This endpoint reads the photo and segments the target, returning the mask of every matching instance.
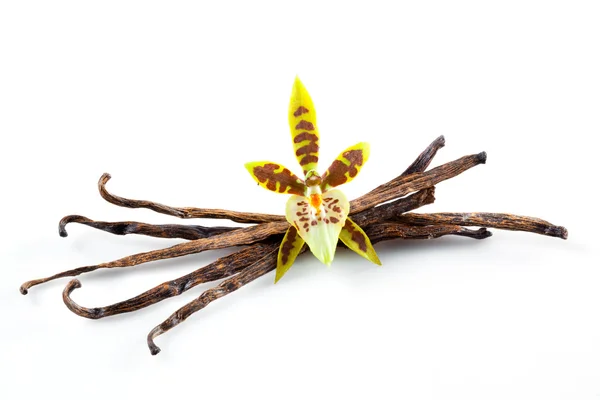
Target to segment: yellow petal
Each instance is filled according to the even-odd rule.
[[[339,237],[346,246],[358,254],[372,262],[378,265],[382,265],[368,237],[360,227],[349,218],[347,218],[344,226],[341,231]]]
[[[312,100],[308,92],[298,77],[296,77],[292,91],[288,112],[288,116],[294,150],[297,159],[304,171],[305,176],[311,170],[317,169],[319,150],[319,135],[317,127],[316,114]]]
[[[275,163],[267,161],[260,161],[258,162],[250,162],[245,164],[245,167],[259,185],[267,189],[277,193],[283,193],[299,195],[304,195],[306,187],[303,181],[285,167]]]
[[[341,153],[332,164],[325,173],[322,178],[322,182],[321,187],[323,191],[329,190],[329,189],[351,181],[357,176],[362,167],[368,159],[370,154],[370,148],[369,144],[365,142],[362,142],[348,148]]]
[[[275,282],[276,284],[289,269],[292,265],[300,252],[305,242],[299,235],[295,227],[291,226],[287,231],[281,243],[278,254],[276,271]]]

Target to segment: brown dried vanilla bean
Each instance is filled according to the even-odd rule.
[[[130,208],[146,208],[156,212],[173,216],[184,219],[193,218],[204,218],[229,219],[235,222],[244,223],[259,223],[268,222],[285,221],[285,217],[280,215],[240,212],[218,209],[209,209],[190,207],[173,207],[149,201],[128,199],[114,195],[108,192],[105,187],[106,183],[111,179],[111,175],[105,172],[101,177],[98,183],[98,188],[101,196],[107,201],[118,206]]]
[[[522,231],[566,239],[569,233],[565,227],[554,225],[542,219],[503,213],[440,213],[424,214],[412,213],[397,215],[393,220],[412,225],[426,225],[451,224],[465,226],[477,226],[509,230]]]
[[[405,198],[401,198],[393,202],[368,209],[353,216],[353,220],[360,225],[367,225],[374,222],[374,220],[387,220],[394,215],[398,215],[420,207],[424,205],[433,203],[435,199],[434,194],[435,187],[431,187],[422,190],[412,195]],[[425,171],[437,153],[439,149],[445,146],[445,139],[443,135],[435,139],[402,174],[385,184],[380,186],[368,193],[372,195],[380,193],[403,178],[408,175]],[[402,206],[398,209],[392,206],[402,203]]]
[[[70,295],[73,290],[81,287],[80,281],[76,279],[70,281],[63,292],[63,300],[69,310],[82,317],[94,319],[135,311],[149,306],[171,297],[177,296],[198,285],[231,276],[262,258],[266,254],[278,248],[280,243],[258,243],[218,259],[214,262],[183,276],[163,283],[133,298],[103,307],[88,308],[80,306],[71,299]]]
[[[445,139],[443,135],[435,139],[415,160],[402,174],[385,184],[378,187],[366,194],[370,195],[380,193],[391,186],[396,184],[404,177],[415,173],[424,172],[430,164],[432,160],[436,155],[438,150],[445,146]]]
[[[445,146],[445,139],[443,135],[441,135],[432,142],[417,158],[399,177],[409,175],[413,173],[425,171],[429,165],[436,154],[438,150]]]
[[[447,235],[456,235],[468,237],[475,239],[484,239],[493,235],[485,228],[481,228],[477,230],[473,230],[456,225],[440,225],[418,226],[413,226],[402,224],[389,222],[387,223],[375,224],[366,228],[365,231],[373,243],[394,239],[432,239]]]
[[[237,227],[208,227],[196,225],[185,225],[175,224],[155,225],[139,222],[132,221],[112,222],[95,221],[83,216],[75,215],[70,215],[63,218],[59,223],[59,233],[61,237],[67,237],[66,225],[70,223],[77,223],[85,225],[117,235],[139,234],[161,238],[178,238],[192,240],[210,237],[241,228]]]
[[[199,239],[185,243],[175,245],[168,248],[141,253],[136,254],[113,261],[95,265],[82,267],[62,272],[46,278],[33,280],[26,282],[21,286],[20,290],[22,294],[27,294],[30,287],[56,279],[69,276],[76,276],[88,272],[103,268],[117,268],[130,267],[144,263],[163,259],[180,257],[186,255],[198,253],[207,250],[219,249],[253,243],[261,241],[271,236],[285,232],[288,226],[288,222],[270,222],[241,229],[208,238]]]
[[[59,223],[59,232],[62,237],[67,237],[66,227],[67,223],[79,223],[117,235],[138,234],[163,238],[180,238],[192,240],[215,236],[215,235],[242,228],[236,227],[209,227],[194,225],[171,224],[167,225],[155,225],[132,221],[113,222],[95,221],[82,216],[72,215],[63,218]],[[434,200],[434,188],[428,188],[408,196],[362,212],[352,217],[358,225],[367,225],[388,219],[396,215],[413,210],[427,204],[431,204]]]
[[[430,187],[432,188],[423,189],[406,197],[375,207],[370,208],[359,213],[353,216],[352,220],[360,226],[362,227],[373,224],[383,222],[389,219],[415,209],[434,202],[435,187]]]
[[[373,194],[367,194],[352,201],[350,207],[350,215],[355,214],[381,203],[397,198],[401,197],[409,193],[435,186],[438,183],[456,176],[469,169],[480,164],[484,164],[487,158],[486,152],[463,157],[454,161],[449,162],[423,173],[416,173],[409,175],[400,177],[378,187],[373,192]]]

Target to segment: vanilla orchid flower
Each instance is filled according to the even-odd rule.
[[[381,265],[369,239],[362,229],[349,218],[350,204],[343,192],[334,188],[355,178],[369,157],[369,145],[364,141],[348,148],[341,153],[321,177],[317,171],[319,147],[319,138],[313,101],[301,81],[296,77],[291,96],[288,115],[295,155],[305,175],[305,180],[300,179],[288,169],[276,163],[267,161],[251,162],[244,165],[259,185],[273,192],[291,194],[286,206],[286,218],[290,225],[280,246],[278,255],[275,282],[279,280],[290,268],[305,243],[316,257],[326,265],[330,265],[333,260],[339,239],[350,249],[376,264]]]

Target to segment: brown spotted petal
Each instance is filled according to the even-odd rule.
[[[360,227],[349,218],[347,218],[344,226],[341,231],[339,238],[346,246],[363,257],[376,264],[381,266],[381,263],[368,237]]]
[[[299,195],[304,195],[306,186],[302,180],[285,167],[275,163],[267,161],[245,163],[245,166],[254,179],[260,186],[277,193],[281,193]]]
[[[319,154],[319,135],[317,127],[316,114],[313,102],[308,92],[297,76],[291,93],[288,116],[294,151],[297,159],[304,171],[305,176],[311,170],[317,169],[318,158]]]
[[[351,181],[357,176],[362,167],[368,159],[370,152],[370,148],[369,144],[365,142],[361,142],[344,150],[334,161],[322,177],[322,182],[321,187],[323,191],[329,190],[329,189]]]
[[[290,224],[296,228],[299,234],[309,247],[312,253],[322,262],[329,266],[333,260],[338,241],[339,234],[346,220],[349,210],[349,203],[345,195],[340,190],[332,190],[321,195],[321,202],[316,207],[307,197],[301,196],[291,196],[286,207],[286,218]]]
[[[292,265],[300,252],[305,242],[299,235],[297,230],[294,226],[290,226],[287,231],[285,236],[280,246],[277,261],[275,283],[277,283],[289,269]]]

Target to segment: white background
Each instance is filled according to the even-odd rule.
[[[3,399],[65,396],[81,398],[221,398],[600,399],[600,277],[597,246],[597,139],[600,128],[600,10],[597,1],[517,1],[497,2],[224,2],[157,2],[5,1],[0,7],[1,258],[0,301],[0,395]],[[499,231],[483,242],[452,236],[432,241],[389,242],[375,246],[384,265],[379,269],[352,253],[340,251],[329,270],[308,254],[302,257],[278,285],[272,285],[273,273],[214,303],[156,340],[163,353],[151,358],[145,343],[147,332],[211,285],[207,284],[139,312],[94,321],[77,317],[66,309],[60,297],[67,278],[34,288],[26,298],[18,293],[21,282],[71,268],[103,262],[183,241],[136,236],[115,236],[78,225],[68,226],[69,238],[59,238],[56,223],[67,213],[108,221],[133,220],[160,223],[182,222],[147,210],[122,209],[102,201],[95,186],[103,171],[113,174],[107,189],[125,197],[156,200],[165,204],[282,213],[286,199],[257,187],[242,166],[246,161],[272,159],[300,172],[292,153],[286,114],[290,90],[297,73],[310,91],[319,112],[322,170],[343,148],[366,139],[372,146],[371,158],[357,180],[342,188],[352,199],[400,173],[440,133],[448,140],[432,165],[486,150],[489,162],[437,186],[436,202],[422,211],[495,211],[537,216],[570,229],[568,241],[525,233]],[[120,270],[96,272],[80,276],[83,286],[72,297],[83,306],[102,306],[129,298],[159,283],[181,276],[228,252],[217,251]],[[222,225],[228,222],[208,220],[205,224]]]

